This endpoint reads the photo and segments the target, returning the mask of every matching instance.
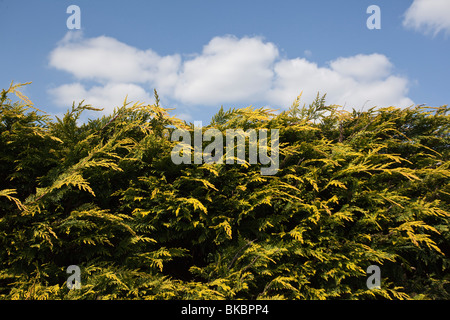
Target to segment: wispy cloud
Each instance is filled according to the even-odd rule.
[[[428,34],[433,33],[434,36],[443,30],[446,34],[450,34],[450,0],[415,0],[405,13],[403,22],[403,26],[414,29],[423,33]]]
[[[76,82],[59,86],[49,91],[56,103],[66,107],[74,100],[82,100],[99,107],[105,107],[107,112],[122,101],[128,93],[128,100],[149,102],[152,90],[156,88],[161,97],[169,99],[181,105],[207,105],[215,107],[230,104],[236,105],[261,104],[284,108],[289,107],[297,95],[303,90],[303,101],[311,103],[318,91],[327,94],[328,102],[357,108],[394,105],[402,107],[414,104],[407,96],[409,82],[407,78],[398,76],[393,73],[394,67],[386,56],[376,53],[368,55],[361,54],[349,57],[338,57],[324,66],[319,66],[314,62],[303,58],[281,59],[276,45],[259,37],[247,37],[239,38],[232,36],[215,37],[205,45],[200,53],[185,55],[178,54],[161,56],[152,49],[142,50],[128,45],[113,38],[104,36],[92,38],[84,38],[80,33],[66,36],[50,54],[49,64],[54,68],[68,72],[76,78]],[[88,87],[93,80],[95,85]]]

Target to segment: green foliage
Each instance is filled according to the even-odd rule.
[[[173,165],[169,154],[176,143],[170,140],[171,131],[179,127],[193,132],[193,126],[169,115],[169,110],[161,107],[155,90],[155,105],[124,103],[110,115],[79,124],[80,115],[86,110],[98,110],[81,103],[54,121],[39,110],[13,84],[0,95],[0,242],[0,297],[6,299],[449,299],[450,295],[450,236],[449,223],[450,201],[450,120],[447,107],[375,108],[365,112],[345,112],[337,106],[325,106],[325,97],[318,96],[312,105],[300,107],[300,95],[289,110],[280,113],[264,108],[220,109],[206,129],[213,127],[224,133],[226,129],[280,129],[280,169],[275,176],[260,176],[260,165],[236,164]],[[382,288],[368,290],[366,268],[373,264],[381,266]],[[81,269],[81,289],[68,289],[66,267],[77,264]],[[12,102],[10,94],[16,94],[20,100]]]

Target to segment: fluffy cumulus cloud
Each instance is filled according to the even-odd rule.
[[[390,75],[393,66],[385,55],[378,54],[364,55],[360,54],[355,56],[346,58],[341,57],[331,62],[330,66],[332,70],[345,77],[349,77],[361,82],[368,82],[387,77]]]
[[[377,53],[366,55],[361,54],[349,57],[339,57],[323,66],[303,58],[285,59],[280,57],[278,48],[274,44],[257,37],[237,38],[233,36],[215,37],[203,47],[201,52],[184,58],[179,54],[161,56],[151,49],[143,50],[128,45],[113,38],[104,36],[86,39],[81,34],[73,33],[67,35],[49,55],[49,66],[68,72],[76,78],[76,82],[53,88],[50,92],[56,103],[66,107],[74,101],[84,100],[92,105],[105,108],[107,112],[122,102],[126,94],[131,101],[151,102],[152,89],[156,88],[161,97],[169,99],[178,105],[190,106],[199,106],[206,105],[216,107],[220,105],[246,106],[250,104],[268,105],[276,107],[289,107],[300,92],[303,92],[303,102],[310,103],[318,92],[327,94],[327,102],[359,109],[365,107],[394,105],[404,107],[414,103],[407,97],[408,89],[408,79],[393,74],[394,67],[387,57]]]
[[[66,107],[70,105],[75,101],[80,103],[83,99],[87,103],[95,107],[102,107],[106,109],[105,112],[108,113],[115,107],[120,107],[126,97],[128,101],[138,101],[145,102],[151,101],[151,98],[144,88],[132,83],[108,83],[104,85],[97,85],[87,89],[81,83],[77,82],[78,83],[66,84],[49,90],[57,104]]]
[[[192,59],[185,61],[182,68],[175,88],[174,95],[178,100],[189,103],[214,104],[225,102],[231,103],[251,100],[259,102],[270,89],[272,80],[274,76],[273,65],[278,55],[278,49],[271,43],[265,43],[259,38],[246,38],[238,39],[229,36],[213,38],[203,49],[202,53]]]
[[[84,39],[81,33],[77,32],[69,32],[53,51],[50,53],[49,62],[50,66],[70,73],[80,80],[92,80],[102,83],[108,83],[112,82],[119,83],[154,83],[162,91],[172,87],[177,78],[177,74],[181,60],[179,55],[170,55],[162,57],[150,49],[145,51],[132,47],[113,38],[104,36],[88,39]]]
[[[303,92],[303,100],[310,101],[314,98],[317,92],[326,93],[328,102],[341,105],[351,110],[353,108],[360,110],[373,106],[389,106],[393,105],[404,107],[413,104],[412,100],[407,97],[408,87],[408,79],[391,74],[392,65],[385,55],[377,54],[357,55],[352,57],[340,58],[330,62],[329,66],[321,67],[314,63],[301,58],[279,61],[275,66],[276,79],[273,84],[273,88],[270,92],[270,100],[274,103],[280,102],[286,106],[292,101],[296,92],[301,88]]]
[[[450,35],[450,0],[415,0],[405,13],[403,23],[404,26],[410,28],[420,31],[427,34],[432,33],[435,35],[442,31]]]

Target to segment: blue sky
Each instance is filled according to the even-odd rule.
[[[0,88],[7,88],[11,82],[33,82],[23,91],[37,107],[50,113],[60,115],[75,102],[85,99],[95,107],[104,107],[106,113],[122,103],[127,93],[129,100],[153,103],[153,88],[157,89],[164,107],[175,107],[174,113],[186,120],[208,122],[220,107],[268,106],[282,110],[289,107],[302,90],[302,103],[310,103],[318,92],[327,93],[327,103],[341,105],[347,110],[390,105],[406,107],[412,104],[442,105],[450,103],[450,87],[448,79],[450,72],[450,0],[346,0],[288,1],[284,0],[222,1],[209,0],[159,1],[55,1],[0,0],[0,29],[1,51]],[[79,6],[81,13],[81,30],[68,30],[66,23],[70,15],[65,10],[72,4]],[[378,5],[381,13],[381,29],[368,30],[366,22],[371,15],[365,12],[370,5]]]

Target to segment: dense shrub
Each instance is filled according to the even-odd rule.
[[[37,109],[14,85],[0,94],[0,295],[4,299],[350,299],[386,298],[448,299],[450,295],[450,247],[449,214],[450,206],[449,107],[380,108],[362,112],[345,112],[337,106],[326,106],[324,96],[301,108],[298,98],[288,111],[278,113],[265,108],[220,109],[206,129],[280,129],[280,169],[275,176],[261,176],[260,165],[236,164],[209,164],[175,165],[169,156],[175,144],[170,138],[171,131],[179,127],[193,132],[193,125],[169,116],[169,110],[161,107],[155,91],[156,104],[150,105],[125,103],[111,115],[78,124],[82,111],[94,109],[80,103],[55,121]],[[381,266],[381,289],[368,290],[366,269],[373,264]],[[78,265],[81,269],[81,289],[67,289],[68,265]],[[10,96],[15,93],[21,98],[14,103]]]

